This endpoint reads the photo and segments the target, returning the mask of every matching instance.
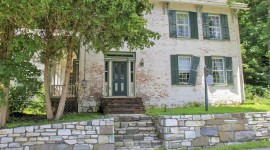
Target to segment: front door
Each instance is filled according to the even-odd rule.
[[[112,92],[113,96],[127,96],[127,62],[113,62],[113,69],[112,84]]]

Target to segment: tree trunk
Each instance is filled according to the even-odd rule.
[[[47,118],[48,120],[52,120],[54,116],[53,117],[52,105],[51,107],[50,92],[50,85],[49,80],[50,76],[49,71],[50,65],[49,60],[50,62],[50,50],[46,50],[45,62],[44,65],[45,65],[44,72],[44,83],[45,93],[46,109]]]
[[[55,119],[58,120],[62,117],[64,110],[67,96],[69,84],[70,74],[70,70],[72,66],[72,59],[73,55],[72,57],[73,52],[72,50],[68,50],[68,52],[65,71],[64,83],[62,91],[62,93],[59,103],[57,113]]]
[[[3,87],[3,91],[5,95],[4,100],[4,102],[1,107],[1,111],[0,122],[0,127],[4,127],[7,121],[9,113],[8,110],[8,106],[9,108],[8,102],[9,88],[5,87]]]

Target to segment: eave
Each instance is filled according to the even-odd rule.
[[[214,6],[223,7],[237,9],[241,9],[248,10],[249,8],[248,9],[248,4],[240,3],[233,3],[229,6],[227,3],[214,1],[212,0],[157,0],[162,2],[166,2],[171,3],[169,2],[176,3],[183,3],[194,4],[199,5]]]

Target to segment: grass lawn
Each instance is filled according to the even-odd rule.
[[[167,108],[165,112],[165,108],[147,108],[146,110],[146,114],[153,115],[171,115],[194,114],[218,114],[229,113],[248,112],[270,112],[270,100],[257,100],[255,101],[248,101],[240,105],[228,106],[209,106],[209,108],[208,112],[205,111],[205,107],[204,106],[194,107],[185,107],[173,108],[171,109]]]
[[[74,122],[87,120],[91,120],[99,118],[101,118],[103,115],[96,113],[75,113],[73,114],[68,114],[64,115],[61,119],[56,121],[56,120],[49,121],[47,120],[45,115],[29,115],[25,114],[21,116],[14,117],[10,117],[10,122],[8,122],[5,126],[5,128],[12,128],[22,126],[38,125],[45,124],[50,124],[64,122]]]
[[[226,146],[220,147],[222,146],[210,148],[204,148],[202,149],[204,150],[244,150],[258,148],[270,148],[270,141],[262,141],[258,142],[248,142],[243,144],[239,144]],[[199,148],[195,149],[193,150],[203,150],[201,149]]]

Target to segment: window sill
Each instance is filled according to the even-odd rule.
[[[193,85],[187,84],[181,84],[177,85],[171,85],[174,87],[195,87]]]

